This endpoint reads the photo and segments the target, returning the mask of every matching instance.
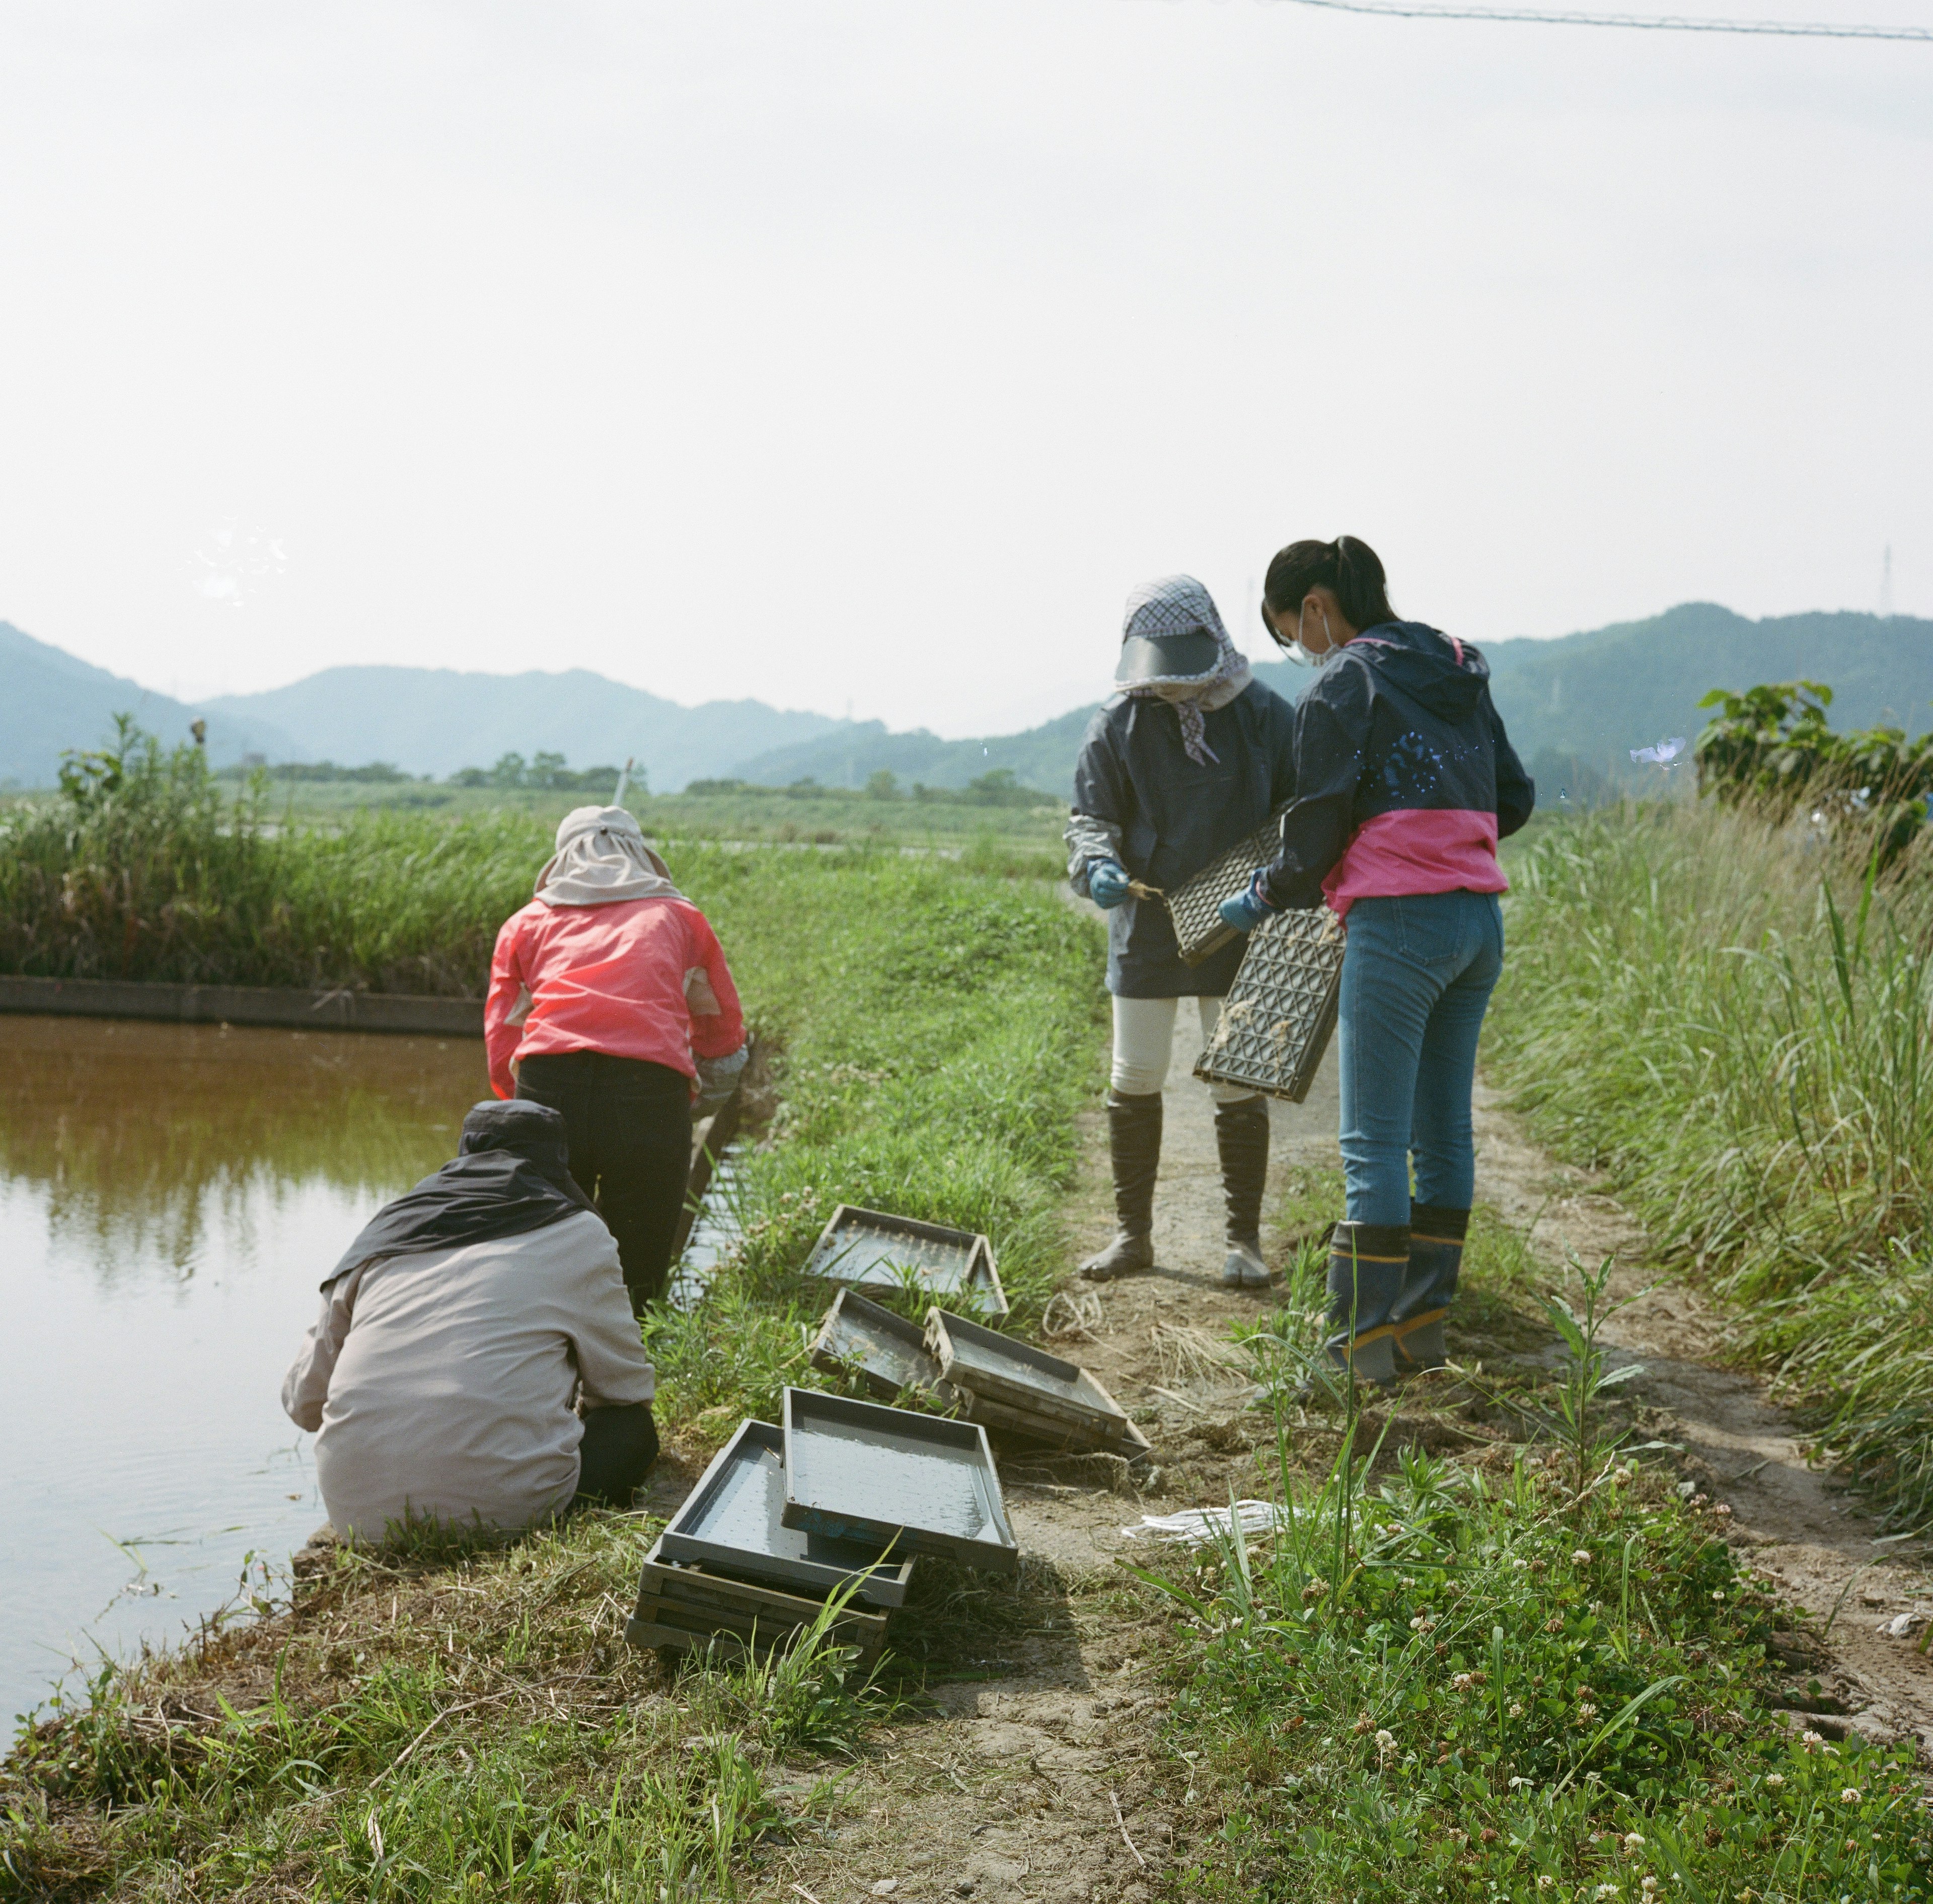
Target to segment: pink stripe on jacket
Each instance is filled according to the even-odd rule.
[[[1430,894],[1457,890],[1501,893],[1509,886],[1497,859],[1498,820],[1494,812],[1467,809],[1401,809],[1374,815],[1358,828],[1341,859],[1321,883],[1328,904],[1339,917],[1345,917],[1353,901],[1362,898]]]

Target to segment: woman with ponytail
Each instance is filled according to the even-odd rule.
[[[1455,1292],[1475,1184],[1471,1098],[1478,1032],[1504,958],[1497,842],[1523,827],[1533,811],[1534,792],[1491,701],[1487,665],[1478,649],[1420,623],[1399,620],[1388,601],[1382,563],[1359,538],[1291,543],[1272,560],[1264,589],[1264,623],[1278,644],[1318,671],[1295,710],[1295,800],[1284,818],[1280,855],[1222,910],[1226,920],[1248,932],[1273,911],[1328,904],[1347,926],[1339,1015],[1342,1144],[1347,1218],[1334,1229],[1329,1269],[1332,1359],[1375,1381],[1443,1365],[1445,1319]]]

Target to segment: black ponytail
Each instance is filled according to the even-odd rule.
[[[1385,571],[1374,551],[1360,539],[1343,535],[1331,542],[1308,539],[1292,543],[1277,553],[1267,568],[1263,599],[1264,625],[1279,646],[1288,643],[1276,632],[1270,617],[1294,617],[1311,588],[1326,586],[1334,593],[1344,618],[1358,631],[1397,619],[1387,596]]]

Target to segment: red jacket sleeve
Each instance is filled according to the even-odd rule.
[[[695,962],[702,966],[720,1010],[715,1014],[693,1011],[691,1019],[691,1046],[695,1057],[707,1059],[728,1056],[738,1050],[745,1041],[741,1002],[720,944],[708,923],[694,908],[692,914]]]
[[[525,983],[520,958],[519,931],[522,914],[518,913],[506,922],[498,933],[492,960],[491,978],[484,1009],[485,1035],[490,1082],[493,1092],[499,1098],[513,1098],[516,1089],[510,1066],[522,1039],[522,1026],[508,1022]]]

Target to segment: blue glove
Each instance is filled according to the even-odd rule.
[[[1130,876],[1120,863],[1109,860],[1092,863],[1088,869],[1090,893],[1093,902],[1104,910],[1111,910],[1129,898]]]
[[[1258,871],[1245,890],[1222,902],[1218,911],[1223,921],[1243,933],[1251,932],[1270,916],[1273,910],[1259,896],[1261,875]]]

